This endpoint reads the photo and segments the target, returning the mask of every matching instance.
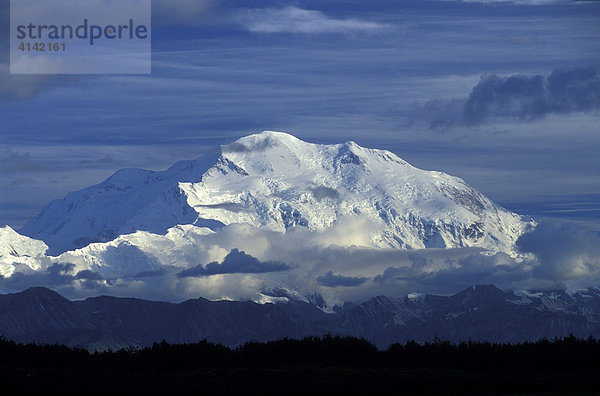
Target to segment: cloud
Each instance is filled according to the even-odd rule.
[[[70,298],[85,298],[91,295],[106,294],[119,294],[119,284],[113,286],[110,281],[104,280],[100,274],[88,270],[80,271],[74,274],[76,266],[70,263],[54,263],[45,269],[34,272],[16,272],[10,277],[4,277],[0,276],[0,290],[4,291],[21,291],[31,287],[48,287]],[[130,282],[127,286],[128,291],[125,296],[139,295],[139,293],[131,293],[134,285]]]
[[[316,279],[319,284],[326,287],[352,287],[359,286],[368,281],[368,278],[364,277],[355,277],[345,276],[338,274],[334,274],[331,270],[325,274],[320,276]]]
[[[82,155],[77,155],[73,152],[77,149],[70,146],[71,153],[70,157],[67,149],[62,149],[64,156],[57,157],[53,155],[55,151],[60,151],[61,149],[53,150],[50,148],[40,149],[38,146],[34,152],[21,150],[16,150],[11,147],[0,151],[0,172],[5,174],[28,173],[48,174],[50,172],[59,172],[66,171],[71,172],[75,166],[78,169],[99,169],[124,167],[131,164],[126,158],[114,158],[110,155],[100,153],[96,156],[90,155],[86,156]]]
[[[600,108],[600,67],[588,67],[586,68],[571,70],[556,70],[547,78],[546,85],[548,92],[548,100],[549,106],[558,112],[567,112],[574,111],[591,110]]]
[[[58,287],[72,283],[75,279],[72,273],[75,266],[69,263],[54,263],[44,270],[36,272],[16,272],[10,277],[0,277],[0,285],[4,288],[15,290],[22,290],[29,287],[39,286],[50,287]]]
[[[499,77],[493,74],[483,76],[478,84],[474,87],[465,104],[462,114],[467,122],[479,122],[486,118],[497,116],[516,116],[520,118],[535,118],[549,111],[545,103],[544,90],[544,78],[538,75],[532,76],[517,75],[508,77]]]
[[[594,67],[581,68],[583,69],[565,70],[554,70],[550,76],[546,77],[539,75],[515,75],[503,78],[493,74],[484,75],[472,91],[464,106],[463,115],[466,121],[472,123],[480,122],[488,118],[508,116],[526,120],[531,120],[553,113],[565,113],[594,110],[600,108],[600,68]]]
[[[229,153],[259,152],[264,151],[270,148],[278,145],[279,141],[275,138],[270,136],[265,136],[267,137],[261,138],[253,137],[252,140],[248,139],[243,142],[235,142],[222,146],[224,152]]]
[[[177,275],[181,277],[202,277],[221,274],[233,274],[238,273],[255,274],[282,271],[286,271],[291,268],[282,262],[274,261],[270,261],[262,262],[244,252],[237,249],[233,249],[225,258],[222,263],[212,262],[204,266],[200,265],[183,271]]]
[[[323,186],[318,186],[316,187],[310,188],[310,190],[312,194],[316,199],[320,201],[320,200],[328,198],[336,200],[339,199],[340,195],[338,191],[335,189],[329,187]]]
[[[124,277],[139,278],[141,274],[145,274],[149,272],[157,271],[161,269],[161,265],[156,257],[144,251],[139,247],[126,242],[122,242],[115,246],[107,246],[106,249],[98,254],[103,261],[103,265],[99,265],[92,267],[95,271],[100,273],[107,279],[113,279],[119,277]]]
[[[542,222],[534,231],[521,237],[518,243],[523,255],[515,257],[474,248],[407,250],[399,249],[374,249],[348,245],[337,246],[324,242],[331,238],[324,232],[296,231],[283,234],[265,231],[245,225],[231,225],[210,234],[190,225],[171,229],[166,236],[141,232],[124,237],[129,243],[114,242],[111,249],[98,245],[82,249],[79,254],[66,253],[58,257],[45,257],[38,272],[24,267],[16,267],[13,276],[0,279],[0,290],[18,291],[31,286],[50,286],[70,297],[84,297],[99,293],[124,296],[179,301],[200,296],[213,299],[272,301],[286,297],[301,300],[311,295],[321,295],[329,305],[364,301],[377,295],[401,296],[416,291],[437,294],[451,294],[475,284],[494,284],[505,289],[525,289],[597,286],[600,281],[600,235],[575,224]],[[339,228],[352,231],[349,223],[343,223]],[[198,260],[210,263],[204,266],[195,264]]]
[[[385,269],[382,274],[374,277],[374,282],[382,288],[399,287],[406,289],[407,285],[411,285],[416,290],[425,290],[429,292],[436,289],[436,293],[451,293],[475,284],[487,284],[491,283],[508,287],[526,287],[536,282],[531,277],[532,263],[528,261],[518,261],[503,253],[487,254],[464,251],[458,254],[457,253],[445,255],[429,256],[418,253],[410,256],[411,264],[407,266],[391,266]]]
[[[83,270],[79,272],[75,275],[75,279],[80,279],[97,280],[101,280],[102,276],[99,274],[90,270]]]
[[[600,233],[591,230],[579,224],[566,222],[562,223],[546,221],[539,224],[534,231],[519,238],[517,244],[522,251],[532,253],[539,259],[541,265],[536,268],[533,274],[537,277],[559,281],[582,280],[597,281],[600,277]]]
[[[0,172],[5,173],[34,172],[46,169],[42,165],[35,162],[29,152],[17,152],[8,149],[0,154]]]
[[[502,118],[509,118],[524,121],[533,121],[552,114],[562,115],[570,113],[600,110],[600,67],[591,66],[583,68],[554,70],[549,76],[517,74],[503,77],[493,74],[484,74],[473,88],[467,98],[447,100],[434,99],[416,107],[413,112],[413,118],[427,120],[431,127],[458,125],[472,125]]]
[[[378,30],[386,26],[379,23],[364,21],[352,18],[348,19],[339,19],[331,18],[319,11],[302,9],[294,6],[288,6],[280,9],[269,8],[267,9],[252,9],[243,11],[238,13],[235,19],[250,31],[260,33],[287,33],[310,34],[366,32]]]

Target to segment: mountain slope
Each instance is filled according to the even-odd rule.
[[[198,217],[187,206],[185,198],[179,191],[178,186],[180,182],[200,180],[203,174],[215,160],[210,154],[194,161],[181,161],[164,171],[159,172],[137,169],[123,169],[118,171],[102,183],[69,193],[64,199],[52,201],[40,214],[18,231],[22,234],[42,240],[49,245],[48,254],[56,255],[65,251],[85,246],[92,242],[107,242],[121,235],[140,230],[162,233],[175,224],[189,224]],[[151,221],[140,220],[138,224],[131,225],[139,211],[154,204],[155,210]],[[161,209],[156,207],[162,203]]]
[[[102,183],[69,194],[62,200],[53,201],[43,212],[20,230],[22,234],[45,241],[53,255],[84,246],[92,242],[104,242],[138,230],[162,234],[175,225],[190,224],[215,230],[234,223],[247,223],[270,231],[282,232],[299,227],[314,231],[328,230],[346,220],[361,220],[365,223],[362,240],[346,242],[370,247],[425,248],[475,247],[512,253],[515,240],[534,225],[532,221],[505,210],[459,179],[440,172],[424,171],[413,167],[389,151],[363,148],[352,142],[334,145],[322,145],[307,143],[285,133],[265,132],[245,137],[197,160],[181,162],[162,172],[128,169],[119,171]],[[338,238],[331,243],[345,243]]]

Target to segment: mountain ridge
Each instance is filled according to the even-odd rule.
[[[89,297],[84,300],[69,301],[54,291],[44,288],[31,288],[19,293],[0,295],[0,335],[18,342],[35,342],[58,343],[95,349],[115,349],[132,346],[146,346],[162,340],[175,343],[195,342],[205,339],[231,346],[239,345],[247,341],[266,341],[281,338],[301,338],[308,335],[316,336],[330,333],[363,337],[384,348],[392,343],[413,340],[418,342],[433,341],[436,337],[455,342],[464,341],[512,342],[533,341],[543,338],[563,337],[572,333],[579,337],[600,336],[600,289],[529,291],[505,291],[493,285],[476,285],[449,296],[410,293],[402,297],[377,296],[357,304],[347,303],[327,313],[312,304],[300,301],[260,304],[250,301],[211,301],[203,298],[191,299],[176,303],[107,296]]]

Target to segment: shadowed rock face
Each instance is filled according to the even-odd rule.
[[[144,346],[163,340],[173,343],[195,342],[204,339],[233,346],[252,340],[265,341],[286,337],[293,338],[330,333],[352,335],[366,338],[383,348],[394,342],[413,340],[420,342],[430,341],[437,337],[454,341],[477,340],[499,342],[515,342],[565,336],[571,333],[581,337],[600,336],[600,291],[596,289],[581,290],[573,293],[559,290],[541,292],[507,292],[490,285],[469,288],[449,297],[422,294],[410,294],[402,298],[379,296],[357,305],[349,304],[336,308],[334,313],[325,313],[312,304],[295,301],[284,303],[262,305],[250,302],[190,300],[177,304],[128,298],[102,297],[89,298],[82,301],[69,301],[53,291],[43,288],[32,288],[20,293],[0,295],[0,334],[9,339],[21,342],[58,343],[95,349],[116,349],[128,346]]]

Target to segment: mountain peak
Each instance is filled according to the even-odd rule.
[[[270,131],[264,131],[260,133],[248,135],[238,139],[230,144],[223,145],[222,148],[225,153],[238,152],[257,152],[264,151],[272,147],[279,145],[286,145],[286,146],[302,144],[307,144],[303,141],[290,134],[284,132]]]
[[[352,141],[330,145],[309,143],[283,132],[265,131],[261,133],[246,136],[222,147],[219,154],[212,153],[193,161],[183,161],[162,172],[130,169],[119,171],[102,183],[70,194],[63,200],[53,202],[38,216],[20,229],[23,234],[46,241],[52,255],[85,246],[92,242],[107,242],[121,235],[141,231],[164,235],[173,227],[184,224],[210,228],[214,231],[232,224],[240,223],[275,232],[285,232],[295,227],[324,232],[335,227],[341,222],[366,221],[374,225],[355,238],[346,241],[339,238],[329,238],[332,244],[346,243],[369,247],[424,248],[477,247],[514,254],[514,241],[533,224],[498,206],[460,179],[440,172],[424,171],[411,166],[393,153],[383,150],[364,148]]]
[[[466,298],[472,298],[490,300],[504,300],[506,294],[503,290],[492,284],[481,284],[477,285],[474,285],[462,291],[455,295],[455,297]]]
[[[17,293],[13,293],[12,296],[23,300],[48,301],[68,301],[67,299],[55,291],[44,287],[31,287],[23,291]]]

